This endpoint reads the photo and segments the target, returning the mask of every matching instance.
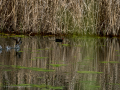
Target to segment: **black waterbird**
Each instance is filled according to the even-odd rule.
[[[55,42],[63,42],[63,38],[61,39],[55,39]]]

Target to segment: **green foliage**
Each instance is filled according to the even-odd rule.
[[[67,66],[65,64],[49,64],[54,67]]]
[[[64,46],[69,46],[69,44],[61,44]]]
[[[90,71],[77,71],[77,73],[81,73],[88,74],[100,74],[104,72],[100,72]]]
[[[20,86],[27,87],[31,87],[44,88],[55,89],[63,89],[63,86],[59,87],[55,87],[50,85],[42,84],[41,85],[35,84],[19,84],[15,85],[10,85],[13,86]],[[43,90],[43,89],[42,88],[42,90]],[[45,90],[46,90],[47,89],[45,89]]]

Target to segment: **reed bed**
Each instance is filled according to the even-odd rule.
[[[120,35],[120,1],[118,0],[101,0],[99,6],[100,7],[99,10],[99,16],[98,27],[99,31],[98,29],[99,32],[98,33],[102,35],[113,35],[117,36]]]
[[[1,31],[18,32],[24,33],[28,32],[41,33],[61,34],[65,33],[66,34],[70,33],[89,34],[98,34],[107,35],[111,34],[115,35],[119,35],[119,33],[120,27],[119,29],[120,21],[120,4],[119,0],[19,0],[0,0],[0,29]]]

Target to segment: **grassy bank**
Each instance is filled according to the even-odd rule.
[[[120,26],[119,28],[120,22],[120,11],[119,4],[120,6],[119,0],[111,0],[113,1],[105,0],[58,0],[19,0],[21,1],[17,0],[1,0],[0,5],[0,30],[6,32],[10,32],[27,33],[31,34],[32,33],[42,33],[61,34],[76,33],[85,34],[111,35],[119,35],[119,34]]]

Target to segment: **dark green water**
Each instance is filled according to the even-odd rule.
[[[64,38],[62,43],[60,42],[55,42],[56,37],[22,37],[21,39],[22,43],[17,47],[15,46],[17,42],[13,39],[18,39],[18,37],[5,37],[1,36],[0,39],[0,46],[2,47],[0,50],[0,90],[120,90],[120,73],[120,39],[118,38],[114,38],[88,37],[84,36],[78,37],[77,36],[69,37]]]

